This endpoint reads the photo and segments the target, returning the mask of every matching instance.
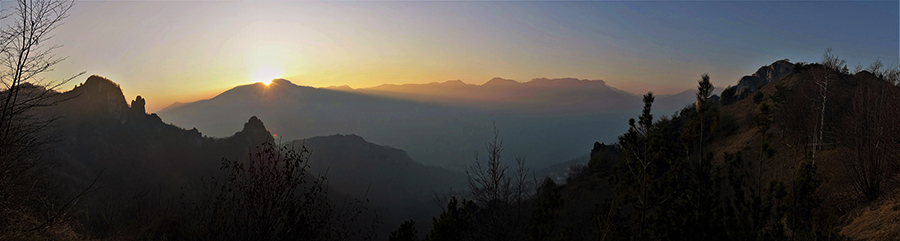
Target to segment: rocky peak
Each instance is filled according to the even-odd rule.
[[[260,131],[258,130],[266,131],[263,122],[255,116],[252,116],[244,125],[242,132],[253,131]]]
[[[131,102],[131,109],[134,113],[141,114],[145,114],[146,112],[145,108],[146,102],[139,94],[134,101]]]
[[[274,139],[270,132],[266,128],[261,120],[255,116],[252,116],[244,125],[243,129],[235,135],[241,135],[245,136],[250,143],[257,143],[270,142],[274,140]]]
[[[775,62],[770,65],[764,66],[757,70],[752,76],[760,78],[764,80],[766,84],[771,82],[789,73],[793,70],[794,64],[790,63],[788,59],[780,60]]]
[[[97,75],[91,75],[80,87],[94,88],[98,92],[109,89],[110,90],[114,89],[120,91],[121,91],[120,86],[114,82],[104,77]]]
[[[119,85],[110,80],[100,76],[92,75],[82,84],[74,88],[71,92],[76,94],[76,99],[70,102],[84,109],[88,112],[96,112],[108,114],[118,119],[124,118],[124,113],[130,109],[126,101],[123,93]]]
[[[794,64],[787,59],[779,60],[769,65],[763,66],[757,70],[754,74],[742,77],[737,85],[726,88],[722,94],[722,104],[729,104],[749,96],[760,88],[792,72],[794,68]]]
[[[617,144],[607,145],[604,143],[599,142],[595,142],[593,147],[591,151],[591,157],[592,159],[600,157],[598,155],[604,154],[612,156],[616,156],[620,154],[621,150],[619,146]]]

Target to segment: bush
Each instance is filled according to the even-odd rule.
[[[323,175],[313,175],[308,164],[309,152],[304,146],[299,149],[283,148],[279,152],[272,143],[266,143],[251,152],[250,158],[246,162],[223,159],[222,164],[223,178],[214,180],[207,188],[205,198],[195,209],[196,223],[191,227],[196,227],[194,239],[223,240],[346,240],[353,237],[369,238],[371,230],[363,231],[356,228],[358,218],[367,209],[362,200],[349,200],[342,208],[337,208],[329,200],[326,186],[327,178]]]

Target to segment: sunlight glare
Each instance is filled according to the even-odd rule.
[[[261,67],[263,68],[259,68],[254,72],[253,76],[253,80],[256,82],[260,82],[266,85],[269,85],[273,79],[280,77],[281,73],[277,69],[270,67]]]

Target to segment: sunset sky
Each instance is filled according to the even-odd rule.
[[[805,1],[726,2],[710,1],[669,2],[356,2],[145,1],[135,2],[78,1],[66,23],[57,30],[53,43],[64,45],[57,54],[70,57],[46,77],[57,78],[83,71],[109,78],[120,84],[129,100],[139,94],[148,100],[147,109],[151,113],[176,101],[189,102],[209,97],[234,86],[279,77],[304,85],[317,86],[347,85],[357,88],[383,84],[422,83],[458,80],[478,85],[496,76],[521,81],[544,77],[568,77],[605,80],[609,85],[632,92],[676,93],[694,87],[701,74],[709,73],[718,90],[765,65],[780,59],[809,62],[819,61],[825,49],[831,46],[837,56],[847,59],[851,69],[858,64],[867,65],[877,59],[896,66],[900,48],[900,8],[897,1],[861,2]],[[65,91],[84,81],[86,75],[63,87]]]

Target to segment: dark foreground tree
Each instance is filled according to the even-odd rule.
[[[448,202],[446,209],[437,217],[433,218],[433,229],[426,235],[425,240],[430,241],[450,241],[473,240],[471,237],[472,223],[472,214],[476,208],[474,204],[470,201],[465,200],[459,201],[454,195]]]
[[[414,220],[408,220],[403,222],[397,230],[391,232],[388,241],[418,241],[417,231],[415,227],[415,223]]]
[[[325,175],[313,175],[308,164],[310,153],[304,146],[297,150],[286,147],[279,151],[272,143],[266,143],[253,150],[248,161],[234,161],[223,159],[222,165],[223,177],[215,180],[206,189],[206,197],[195,209],[196,222],[190,226],[197,228],[192,235],[194,239],[215,240],[334,240],[371,239],[375,227],[363,227],[358,220],[368,209],[365,205],[365,200],[353,199],[346,201],[341,205],[336,205],[328,198],[327,181]]]
[[[476,240],[520,240],[524,238],[528,224],[526,219],[530,213],[526,210],[525,202],[533,196],[534,182],[529,176],[529,169],[525,167],[524,157],[516,157],[517,169],[512,169],[500,159],[503,148],[503,142],[495,125],[493,133],[493,141],[486,144],[487,159],[484,163],[476,156],[474,165],[467,167],[466,173],[468,178],[470,193],[474,202],[479,208],[475,216],[472,234]]]
[[[45,227],[52,226],[80,195],[58,204],[56,200],[48,198],[47,191],[50,187],[43,175],[47,164],[40,162],[47,144],[53,140],[44,132],[55,118],[38,115],[37,110],[42,107],[52,106],[62,100],[55,97],[57,88],[83,73],[61,80],[49,80],[42,78],[40,74],[51,71],[53,66],[65,59],[54,55],[53,51],[60,47],[45,44],[52,36],[52,31],[62,24],[74,2],[65,0],[36,1],[18,0],[9,8],[3,9],[2,17],[3,27],[0,31],[0,105],[0,217],[0,239],[32,239],[37,238]]]
[[[558,186],[550,177],[546,177],[538,189],[536,195],[536,206],[531,219],[530,232],[531,240],[537,241],[552,240],[556,240],[559,234],[555,229],[555,225],[563,206],[563,200]]]
[[[857,73],[855,77],[855,90],[851,93],[853,97],[849,109],[849,114],[844,117],[841,124],[840,143],[848,149],[840,154],[845,167],[859,196],[867,200],[874,200],[880,197],[900,167],[896,162],[900,157],[897,151],[900,147],[900,127],[896,124],[900,122],[900,88],[895,84],[900,74],[895,68],[884,72],[880,70],[880,62],[876,62],[865,72]]]

